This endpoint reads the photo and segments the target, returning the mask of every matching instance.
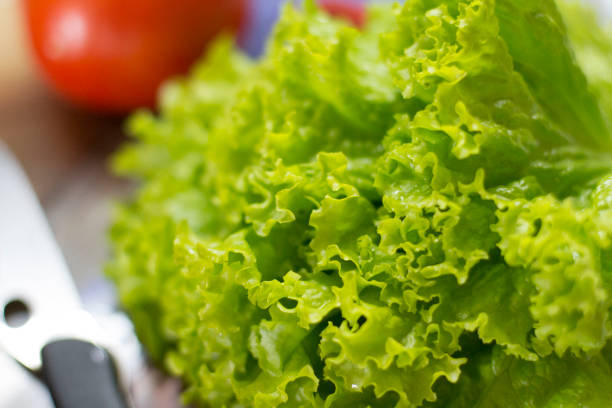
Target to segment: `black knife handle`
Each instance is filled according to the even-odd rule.
[[[110,355],[106,350],[86,341],[70,339],[54,341],[48,344],[42,349],[42,373],[57,408],[129,408],[120,389],[116,368]]]

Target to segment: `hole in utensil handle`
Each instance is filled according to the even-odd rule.
[[[112,359],[107,351],[91,343],[79,340],[58,340],[48,344],[42,349],[43,376],[49,388],[55,404],[59,408],[129,408],[120,389],[115,366]]]
[[[12,328],[18,328],[24,325],[29,319],[31,314],[29,309],[27,305],[23,301],[18,299],[15,299],[10,301],[4,306],[3,315],[5,321],[8,326]]]

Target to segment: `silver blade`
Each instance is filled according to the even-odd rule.
[[[91,339],[99,336],[97,325],[87,313],[83,311],[74,283],[48,225],[39,203],[23,171],[16,160],[0,140],[0,311],[4,312],[0,317],[0,347],[25,366],[34,370],[40,368],[40,350],[47,342],[55,338],[75,337]],[[17,328],[7,325],[5,305],[19,301],[27,307],[30,316],[25,324]]]

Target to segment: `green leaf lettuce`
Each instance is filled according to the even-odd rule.
[[[309,1],[302,11],[286,6],[262,61],[251,61],[234,51],[229,40],[221,40],[187,78],[172,81],[161,90],[159,115],[139,111],[129,120],[129,131],[138,140],[114,156],[115,171],[143,181],[132,199],[118,208],[111,231],[114,256],[107,268],[149,354],[185,382],[184,402],[213,407],[531,407],[608,407],[612,400],[612,196],[612,39],[589,11],[571,2],[557,6],[553,0],[409,0],[405,4],[373,7],[363,32],[325,16]]]

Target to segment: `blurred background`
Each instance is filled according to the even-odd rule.
[[[157,85],[165,78],[185,72],[213,37],[222,31],[237,31],[238,45],[255,58],[262,52],[266,37],[277,16],[282,0],[150,0],[109,1],[81,0],[0,0],[0,88],[0,136],[22,163],[39,197],[87,308],[98,315],[109,312],[115,305],[112,287],[102,278],[102,266],[107,256],[106,231],[113,202],[128,194],[132,187],[128,181],[115,178],[107,170],[108,156],[126,139],[122,127],[126,114],[138,106],[152,106]],[[28,377],[25,372],[0,353],[0,408],[51,406],[46,391]],[[363,0],[322,0],[323,6],[331,13],[342,16],[356,25],[364,24]],[[169,406],[171,400],[176,401],[177,384],[150,383],[159,395],[157,406]],[[612,0],[588,0],[597,6],[603,18],[612,15]],[[115,3],[115,7],[97,8],[96,3]]]

